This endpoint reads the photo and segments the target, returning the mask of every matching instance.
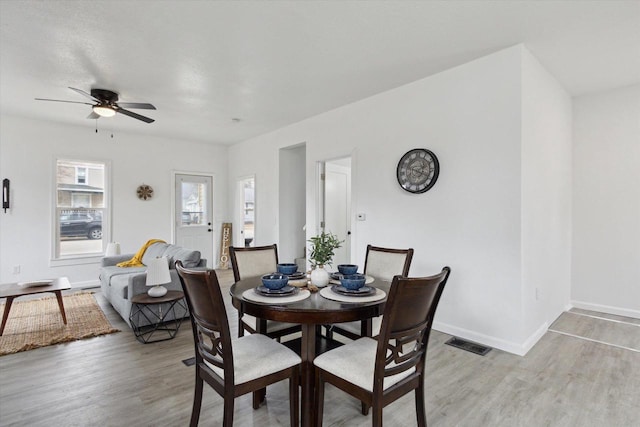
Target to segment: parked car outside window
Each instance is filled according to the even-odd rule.
[[[60,217],[60,233],[61,237],[82,237],[94,240],[102,238],[102,217],[96,213],[92,214],[81,212],[75,212],[68,214],[62,214]]]

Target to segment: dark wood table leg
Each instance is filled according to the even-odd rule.
[[[362,321],[361,322],[361,336],[364,337],[371,337],[372,335],[372,320],[373,319],[369,318]]]
[[[67,320],[65,311],[64,307],[62,294],[60,290],[56,290],[58,291],[54,291],[54,292],[56,296],[61,314],[65,325],[67,324]]]
[[[7,297],[6,299],[5,306],[3,314],[2,321],[0,328],[0,335],[1,337],[3,333],[5,328],[9,313],[13,301],[15,297]]]
[[[302,381],[301,380],[302,388],[301,405],[302,427],[309,427],[314,425],[316,421],[315,416],[315,408],[314,397],[315,393],[314,374],[314,368],[313,361],[315,357],[316,349],[316,325],[312,324],[302,324],[302,338],[301,349],[302,369],[301,373]]]

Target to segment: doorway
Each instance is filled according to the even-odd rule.
[[[321,175],[320,180],[321,186],[320,193],[321,197],[320,206],[320,228],[337,236],[338,240],[344,241],[341,247],[335,250],[333,261],[333,267],[339,264],[350,263],[351,255],[351,156],[327,161],[320,166]]]
[[[208,266],[215,265],[214,259],[213,240],[214,233],[213,220],[213,177],[209,175],[183,174],[175,174],[174,181],[175,185],[174,212],[174,240],[177,245],[187,248],[200,251],[202,258],[206,258]]]

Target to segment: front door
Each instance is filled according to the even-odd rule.
[[[207,267],[216,266],[213,247],[214,242],[213,211],[213,193],[212,176],[184,174],[175,174],[175,199],[174,203],[175,221],[175,243],[182,247],[200,251],[202,258],[207,258]]]

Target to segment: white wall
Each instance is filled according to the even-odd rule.
[[[571,297],[574,306],[589,309],[640,318],[640,85],[574,98],[574,145],[573,158],[574,202],[573,265]]]
[[[215,252],[219,246],[220,224],[227,216],[227,148],[215,145],[121,133],[115,129],[113,140],[107,131],[96,134],[90,126],[74,127],[4,115],[0,129],[0,176],[11,179],[13,205],[10,212],[0,214],[0,282],[9,282],[67,275],[75,286],[91,284],[98,280],[98,262],[94,259],[88,264],[51,267],[52,213],[54,162],[59,157],[106,160],[112,164],[112,197],[113,215],[111,240],[120,242],[123,252],[135,252],[147,239],[156,238],[172,241],[171,226],[171,170],[209,173],[214,175],[214,215],[216,223]],[[135,190],[142,182],[154,187],[154,197],[147,201],[139,201]],[[14,265],[21,265],[21,275],[12,274]]]
[[[279,188],[280,192],[279,199],[279,232],[278,253],[280,262],[293,263],[295,259],[305,257],[305,233],[303,229],[305,225],[305,167],[306,149],[304,145],[279,150]]]
[[[568,307],[570,296],[571,272],[571,145],[572,105],[570,96],[561,86],[526,49],[522,48],[522,66],[523,85],[522,108],[522,300],[525,319],[521,338],[528,341],[525,346],[527,350],[546,330],[551,323]]]
[[[229,151],[229,163],[234,165],[234,175],[256,174],[261,183],[262,197],[277,195],[277,149],[304,141],[307,145],[307,224],[315,224],[316,183],[315,166],[317,161],[351,155],[353,159],[353,214],[363,212],[368,220],[356,222],[353,241],[357,256],[354,262],[363,265],[366,244],[401,248],[414,247],[415,253],[410,274],[417,276],[437,273],[445,265],[452,266],[452,274],[438,311],[437,328],[516,353],[524,353],[527,339],[523,338],[521,190],[522,92],[522,47],[516,46],[433,76],[323,114],[231,147]],[[425,194],[412,195],[399,188],[395,175],[397,161],[408,150],[417,147],[429,148],[438,156],[441,166],[440,176],[435,186]],[[277,223],[277,211],[262,207],[259,214],[261,223]],[[278,234],[264,235],[263,243],[275,242]],[[317,231],[308,226],[307,238]]]

